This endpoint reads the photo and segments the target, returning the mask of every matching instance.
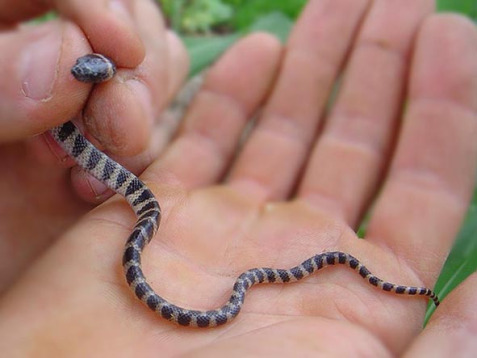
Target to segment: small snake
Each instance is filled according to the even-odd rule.
[[[337,251],[320,253],[289,269],[255,268],[244,272],[236,280],[229,300],[222,307],[211,310],[191,310],[175,305],[159,295],[148,284],[141,267],[141,253],[154,236],[160,223],[161,211],[158,201],[150,189],[132,173],[93,146],[80,132],[72,122],[67,122],[49,131],[56,141],[76,162],[79,166],[127,200],[137,216],[137,221],[126,243],[123,258],[123,266],[127,283],[136,296],[148,307],[165,319],[182,326],[201,327],[215,327],[231,322],[239,313],[244,303],[246,292],[254,285],[264,283],[285,283],[297,281],[327,266],[341,264],[349,267],[355,271],[370,284],[382,290],[399,294],[425,296],[431,298],[437,307],[440,300],[430,288],[398,285],[384,281],[371,273],[358,259],[347,253]],[[111,79],[117,71],[112,61],[102,55],[90,54],[78,59],[71,71],[77,80],[84,82],[99,83]]]

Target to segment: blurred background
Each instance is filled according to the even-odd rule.
[[[190,53],[192,61],[191,66],[191,74],[195,74],[209,64],[239,37],[251,32],[260,30],[270,32],[285,41],[294,22],[300,13],[307,0],[156,0],[161,7],[170,27],[181,35]],[[436,0],[437,10],[459,12],[477,21],[477,0]]]

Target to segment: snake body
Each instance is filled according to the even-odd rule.
[[[135,175],[100,151],[84,137],[72,122],[67,122],[62,125],[51,129],[50,133],[56,141],[76,162],[79,166],[127,200],[137,216],[137,221],[126,243],[123,258],[123,266],[127,283],[138,299],[163,318],[179,325],[204,328],[223,325],[233,320],[239,313],[244,303],[246,293],[254,285],[264,283],[288,283],[300,280],[327,266],[341,264],[353,269],[370,284],[382,290],[398,294],[424,296],[431,298],[435,305],[439,305],[439,298],[430,288],[398,285],[384,281],[371,273],[358,259],[347,253],[338,251],[320,253],[289,269],[256,268],[245,271],[236,279],[230,298],[222,307],[212,310],[192,310],[175,305],[156,293],[148,283],[141,267],[141,257],[143,250],[155,235],[159,226],[161,215],[161,210],[158,202],[151,190]],[[100,82],[108,79],[115,74],[100,74],[101,81],[89,80],[83,77],[92,71],[80,68],[74,76],[85,82]],[[97,66],[86,59],[77,62],[76,66]],[[103,56],[103,61],[110,61]]]

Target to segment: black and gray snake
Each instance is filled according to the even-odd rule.
[[[191,310],[177,306],[155,293],[148,283],[141,267],[141,253],[154,236],[160,223],[161,211],[158,201],[148,187],[132,173],[97,149],[82,135],[72,122],[67,122],[62,125],[51,129],[50,133],[56,141],[76,162],[79,166],[126,199],[137,216],[137,221],[126,243],[123,258],[123,265],[127,283],[136,296],[148,307],[165,319],[182,326],[201,327],[215,327],[231,322],[239,313],[244,303],[246,293],[252,286],[262,283],[285,283],[297,281],[327,266],[339,264],[345,265],[354,270],[370,284],[382,290],[400,294],[426,296],[433,300],[435,306],[439,305],[439,298],[430,288],[403,286],[384,281],[372,274],[359,260],[347,253],[337,251],[320,253],[289,269],[255,268],[242,273],[236,280],[229,300],[222,307],[209,311]],[[104,56],[97,54],[91,54],[80,58],[72,69],[73,75],[80,81],[97,83],[110,79],[116,72],[114,64]]]

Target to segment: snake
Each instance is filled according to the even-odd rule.
[[[349,253],[338,251],[322,252],[307,259],[297,266],[287,269],[280,269],[263,267],[250,269],[239,275],[234,284],[230,298],[223,306],[210,310],[194,310],[178,306],[156,293],[147,281],[141,265],[141,256],[145,247],[155,235],[159,227],[161,216],[161,209],[158,201],[152,191],[134,174],[99,150],[81,134],[79,130],[70,120],[51,129],[50,134],[69,156],[84,170],[121,196],[129,203],[137,218],[136,224],[126,242],[122,261],[126,282],[136,297],[161,317],[180,326],[207,328],[221,326],[232,321],[239,313],[243,307],[246,294],[253,285],[268,283],[289,283],[298,281],[328,266],[341,264],[348,267],[356,272],[371,285],[379,289],[396,294],[427,297],[438,307],[440,300],[434,291],[425,287],[404,286],[385,281],[372,274],[360,261]],[[116,65],[104,55],[92,53],[79,58],[71,69],[71,73],[78,81],[96,84],[112,79],[116,72]]]

